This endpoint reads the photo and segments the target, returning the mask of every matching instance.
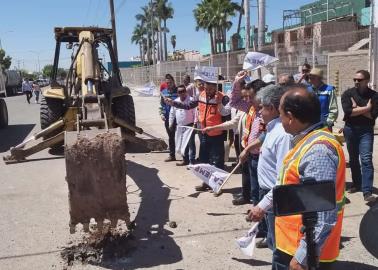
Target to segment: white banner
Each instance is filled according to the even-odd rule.
[[[194,77],[198,77],[202,80],[206,82],[215,83],[217,83],[218,79],[218,72],[219,68],[218,67],[204,66],[196,66],[195,69],[194,73]]]
[[[263,53],[257,52],[248,52],[245,57],[244,59],[243,68],[245,70],[255,70],[278,61],[279,59]]]
[[[185,154],[185,150],[188,144],[194,130],[195,129],[191,127],[181,126],[177,126],[175,136],[175,149],[176,153],[181,155],[184,156]]]
[[[260,223],[255,223],[245,236],[240,238],[236,240],[238,246],[241,250],[244,255],[248,256],[253,257],[256,239],[257,234],[259,230],[258,229],[258,224]]]
[[[221,187],[224,182],[228,177],[230,174],[227,172],[209,164],[199,164],[195,165],[190,165],[188,166],[193,173],[205,183],[210,186],[215,193],[219,192]]]
[[[141,87],[137,87],[133,88],[132,89],[144,96],[159,96],[160,94],[156,86],[153,82],[150,82]]]

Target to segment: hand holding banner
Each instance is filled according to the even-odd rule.
[[[238,246],[241,250],[244,255],[248,256],[253,257],[256,239],[257,234],[259,230],[258,229],[258,224],[260,223],[255,223],[245,236],[240,238],[236,240]]]
[[[184,156],[185,154],[185,150],[188,144],[194,130],[194,128],[193,127],[181,126],[177,126],[176,132],[175,135],[175,149],[176,153],[181,155]]]

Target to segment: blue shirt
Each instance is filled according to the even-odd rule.
[[[275,186],[285,157],[291,148],[292,142],[291,144],[292,137],[290,134],[286,133],[282,125],[280,118],[279,117],[270,121],[267,125],[267,130],[265,138],[260,150],[260,153],[257,171],[258,175],[258,180],[260,188],[266,190],[271,190],[263,198],[258,205],[262,210],[267,211],[272,207],[273,201],[272,188]]]
[[[177,92],[177,88],[176,87],[172,90],[168,90],[170,89],[166,88],[162,90],[160,95],[161,95],[159,111],[160,115],[165,117],[166,121],[168,121],[171,107],[164,102],[164,98],[169,98],[173,100],[175,100],[178,96]]]
[[[25,92],[31,92],[32,90],[32,86],[29,82],[25,81],[23,82],[22,83],[22,91]]]

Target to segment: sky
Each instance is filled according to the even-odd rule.
[[[2,48],[12,57],[12,66],[26,69],[30,71],[37,71],[47,64],[52,64],[55,46],[53,31],[54,27],[61,26],[91,26],[110,27],[109,0],[0,0],[1,11],[0,24],[0,39]],[[175,34],[177,43],[176,49],[199,50],[208,34],[201,30],[195,32],[195,22],[192,11],[201,0],[170,0],[174,9],[174,18],[167,21],[167,26],[171,32],[167,34],[168,50],[172,50],[169,40],[171,35]],[[113,0],[116,12],[116,21],[119,61],[126,61],[135,56],[139,56],[139,47],[130,41],[133,29],[137,23],[135,15],[141,12],[141,7],[147,4],[148,0]],[[297,9],[301,5],[314,2],[310,0],[266,0],[266,21],[270,30],[282,27],[282,10],[287,9]],[[256,25],[257,9],[257,0],[251,0],[251,23]],[[69,63],[69,53],[64,47],[60,63],[62,67],[67,67]],[[228,37],[234,33],[237,23],[238,15],[231,19],[234,26],[228,33]],[[233,0],[240,4],[241,0]]]

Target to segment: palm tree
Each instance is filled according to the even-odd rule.
[[[203,0],[201,3],[197,4],[197,6],[193,11],[197,26],[196,27],[196,31],[198,31],[202,29],[206,30],[209,34],[211,47],[211,54],[215,54],[214,38],[213,33],[213,25],[211,25],[210,20],[211,15],[212,11],[211,6],[211,0]]]
[[[139,45],[140,54],[141,64],[144,65],[144,60],[145,50],[144,46],[146,42],[145,36],[146,34],[146,29],[144,28],[139,24],[137,24],[134,29],[131,39],[131,42]]]
[[[146,33],[146,37],[147,53],[147,62],[150,63],[151,61],[151,32],[149,27],[148,26],[150,22],[150,11],[148,6],[143,6],[142,8],[141,6],[142,12],[142,13],[137,14],[135,17],[138,22],[139,20],[140,27],[144,29]]]
[[[172,35],[170,40],[171,42],[171,44],[173,48],[173,53],[175,51],[176,43],[176,35]]]
[[[168,19],[173,18],[174,12],[174,10],[171,3],[168,3],[168,0],[156,0],[157,8],[157,14],[159,19],[159,23],[158,24],[161,30],[164,32],[164,52],[162,53],[163,57],[163,60],[167,61],[167,32],[168,34],[167,21]],[[163,28],[161,29],[161,19],[163,22]]]
[[[196,30],[203,29],[207,30],[209,32],[211,43],[211,48],[212,54],[216,53],[220,51],[226,52],[226,42],[227,38],[226,33],[231,28],[232,23],[228,18],[235,16],[235,12],[240,10],[241,8],[238,4],[229,0],[202,0],[202,2],[198,4],[196,9],[194,11],[194,16],[196,20],[197,24]],[[218,45],[223,44],[223,48],[221,51]]]

